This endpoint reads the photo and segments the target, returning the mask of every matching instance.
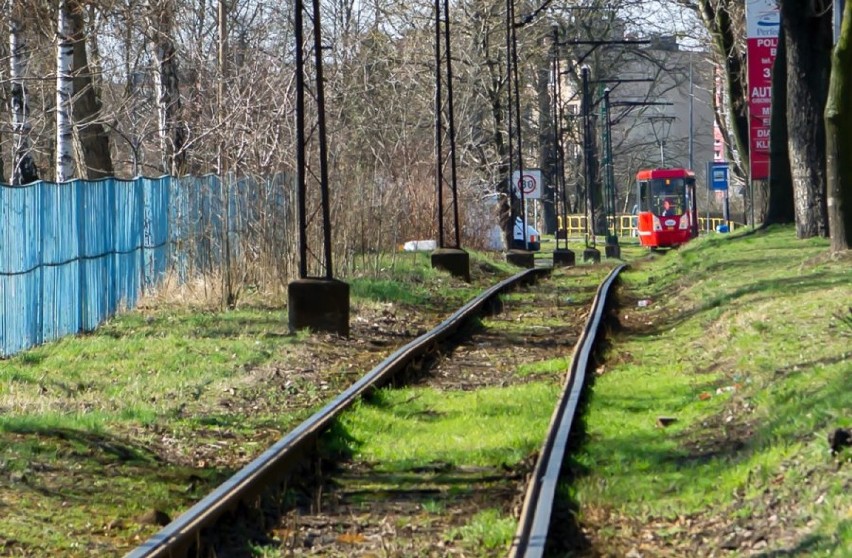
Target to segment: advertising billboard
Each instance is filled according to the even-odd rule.
[[[763,180],[769,178],[769,149],[771,110],[771,73],[777,50],[780,21],[779,9],[775,0],[747,0],[746,7],[747,41],[747,60],[750,164],[750,172],[752,180]]]

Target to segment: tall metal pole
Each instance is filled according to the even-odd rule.
[[[591,102],[589,86],[590,75],[590,68],[585,64],[581,70],[583,94],[582,102],[584,131],[584,168],[587,206],[586,211],[587,215],[586,230],[586,241],[587,245],[595,246],[594,221],[594,173],[592,157],[593,148],[592,145]]]
[[[321,32],[320,9],[320,0],[313,0],[312,5],[313,12],[312,23],[313,23],[316,85],[319,143],[320,182],[323,223],[324,257],[326,278],[333,279],[332,258],[332,249],[328,168],[327,131],[326,127]]]
[[[435,81],[435,139],[436,161],[436,184],[438,203],[438,248],[444,248],[444,229],[443,220],[444,216],[443,205],[443,165],[442,142],[443,131],[442,124],[441,48],[440,20],[441,0],[435,0],[434,6],[435,14],[435,62],[436,66]]]
[[[694,98],[693,62],[693,53],[690,51],[689,58],[689,132],[688,155],[689,170],[694,170]]]
[[[513,167],[513,98],[511,82],[512,70],[511,40],[513,23],[511,5],[513,0],[506,0],[506,73],[507,107],[506,113],[507,117],[507,175],[506,182],[508,186],[509,210],[509,221],[507,225],[507,247],[511,248],[514,236],[515,216],[515,202],[514,184],[512,183]]]
[[[617,243],[617,238],[615,234],[615,224],[614,222],[616,214],[615,193],[615,187],[613,163],[613,155],[611,134],[612,132],[610,116],[610,89],[606,88],[604,91],[603,114],[604,148],[606,160],[605,171],[605,208],[607,216],[608,228],[608,243],[612,242]],[[613,222],[611,229],[609,223],[611,218]]]
[[[554,198],[557,214],[566,233],[565,244],[567,248],[567,225],[564,213],[564,154],[562,150],[561,139],[560,96],[559,47],[558,40],[559,30],[558,26],[552,26],[553,38],[551,69],[551,89],[553,128],[556,156],[556,190]],[[556,249],[560,250],[559,226],[557,226],[556,235]]]
[[[454,121],[453,78],[451,59],[449,4],[449,0],[444,0],[444,19],[446,63],[447,87],[448,119],[450,150],[451,180],[451,189],[453,197],[453,214],[455,234],[455,248],[461,248],[458,203],[457,184],[456,131]]]
[[[228,163],[224,134],[220,134],[220,139],[218,143],[218,172],[223,212],[222,216],[223,228],[222,246],[223,252],[223,292],[227,306],[232,308],[235,303],[233,296],[233,283],[231,265],[230,222],[230,185]],[[217,13],[218,21],[218,69],[217,98],[218,124],[221,130],[224,125],[225,82],[228,76],[228,70],[227,66],[228,54],[227,9],[225,0],[219,0]]]
[[[299,278],[307,278],[306,199],[306,195],[305,116],[304,46],[304,26],[303,17],[304,5],[303,0],[295,0],[294,15],[294,27],[296,70],[296,103],[295,110],[297,147],[296,152],[296,183],[299,238]]]
[[[528,250],[527,221],[525,195],[523,188],[523,173],[524,169],[522,153],[522,136],[520,106],[520,93],[518,63],[517,42],[516,26],[514,25],[515,19],[515,5],[514,0],[509,0],[510,11],[511,47],[511,59],[513,68],[512,75],[513,77],[512,82],[514,86],[514,108],[516,135],[517,133],[517,157],[519,173],[519,180],[518,187],[520,194],[520,202],[522,214],[522,236],[524,243],[524,248]]]

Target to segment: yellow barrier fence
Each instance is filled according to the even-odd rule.
[[[635,215],[629,214],[620,214],[612,218],[608,218],[610,229],[614,229],[616,235],[622,237],[636,236],[635,229]],[[586,232],[586,223],[587,219],[586,215],[576,214],[570,214],[566,216],[567,232],[568,237],[582,237]],[[718,226],[723,225],[727,223],[729,231],[732,231],[743,226],[742,224],[720,218],[710,218],[708,228],[708,220],[704,217],[699,217],[699,232],[716,231]],[[558,228],[561,231],[566,228],[563,224],[562,216],[557,216]]]

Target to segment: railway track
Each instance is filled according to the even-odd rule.
[[[131,558],[161,556],[252,556],[244,537],[280,549],[282,555],[352,556],[380,552],[390,555],[418,555],[427,548],[437,555],[455,554],[439,532],[448,526],[435,526],[433,521],[421,521],[426,504],[439,507],[463,520],[487,503],[513,509],[521,514],[510,554],[514,556],[541,556],[546,543],[550,509],[568,436],[609,289],[620,268],[612,271],[589,304],[564,303],[567,294],[530,286],[549,272],[541,268],[524,271],[486,290],[433,329],[402,347],[170,524],[127,555]],[[323,437],[346,409],[362,398],[375,396],[377,388],[392,383],[411,383],[440,390],[468,391],[533,380],[536,373],[519,377],[515,372],[527,363],[570,353],[579,337],[568,377],[537,461],[529,458],[512,468],[466,467],[451,470],[439,461],[411,472],[418,478],[406,480],[404,489],[390,488],[388,482],[401,486],[397,477],[375,472],[370,464],[344,462],[330,467],[318,456]],[[545,306],[545,319],[526,325],[525,310],[532,302]],[[476,319],[492,313],[509,327],[485,327]],[[522,285],[529,298],[514,300],[500,296]],[[264,523],[264,531],[274,535],[258,535],[256,523]]]

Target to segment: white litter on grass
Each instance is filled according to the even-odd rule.
[[[407,252],[424,251],[431,251],[436,249],[437,244],[435,240],[413,240],[405,242],[403,246],[403,250]]]

